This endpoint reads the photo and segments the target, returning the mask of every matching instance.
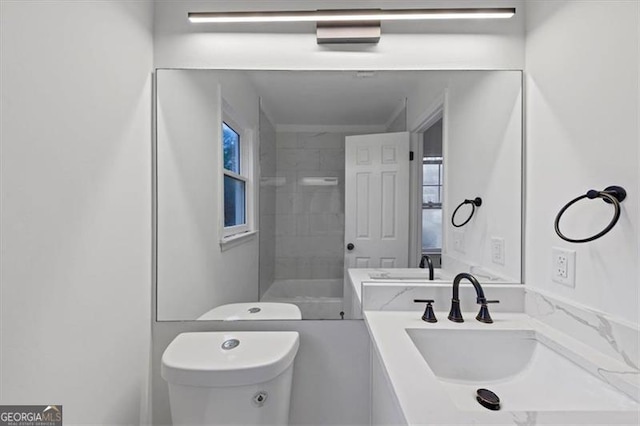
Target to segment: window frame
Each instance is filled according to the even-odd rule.
[[[435,164],[439,165],[440,171],[438,181],[439,185],[424,185],[422,180],[420,186],[421,190],[420,194],[421,214],[422,217],[422,211],[427,210],[440,210],[444,213],[442,200],[444,196],[443,192],[444,184],[444,156],[436,157],[423,156],[421,165],[422,167],[426,164]],[[440,203],[424,203],[423,188],[426,186],[435,187],[439,187]],[[442,231],[441,240],[441,247],[437,248],[425,249],[422,244],[422,240],[420,237],[420,249],[422,254],[427,254],[431,255],[436,254],[441,254],[443,250],[444,240],[444,232]],[[422,233],[422,222],[420,228]]]
[[[251,235],[254,230],[254,216],[255,212],[254,205],[254,162],[253,158],[254,146],[253,132],[246,123],[233,109],[223,98],[221,119],[219,125],[219,139],[218,152],[220,156],[219,166],[221,171],[220,178],[220,226],[221,244],[245,235]],[[245,193],[244,197],[245,223],[239,225],[225,226],[225,209],[224,184],[225,176],[244,182]],[[239,135],[239,162],[240,174],[224,168],[224,151],[223,122]]]
[[[431,187],[439,187],[439,193],[440,203],[424,203],[424,196],[422,191],[421,194],[421,201],[422,209],[443,209],[442,203],[443,193],[444,170],[443,157],[423,157],[422,165],[429,164],[435,164],[439,165],[440,172],[438,179],[438,185],[425,185],[421,182],[421,189],[426,186]],[[434,158],[438,158],[438,160],[433,160]]]

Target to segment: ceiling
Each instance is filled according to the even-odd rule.
[[[425,79],[425,72],[385,71],[246,71],[261,96],[264,108],[271,119],[279,126],[325,125],[330,126],[364,126],[385,125],[399,113],[411,91],[416,89],[421,78]]]

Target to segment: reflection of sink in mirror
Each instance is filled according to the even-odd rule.
[[[239,320],[296,320],[302,319],[301,310],[294,304],[284,303],[252,302],[250,303],[238,303],[222,305],[212,309],[196,319],[200,321],[207,320],[238,321]]]
[[[537,334],[531,330],[461,330],[441,329],[437,330],[407,329],[407,333],[435,376],[440,380],[457,406],[464,410],[484,410],[472,396],[478,388],[487,388],[497,394],[501,401],[502,409],[509,411],[570,410],[603,410],[640,408],[636,402],[580,367],[539,340]]]
[[[396,280],[400,281],[407,280],[428,280],[429,274],[428,269],[395,270],[391,269],[387,270],[382,270],[370,272],[369,277],[374,280],[390,280],[388,281]],[[434,272],[434,280],[451,280],[451,275],[437,268]]]

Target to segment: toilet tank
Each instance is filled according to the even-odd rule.
[[[166,349],[162,358],[161,375],[168,383],[173,425],[214,425],[231,424],[254,425],[288,425],[293,365],[299,345],[299,336],[297,332],[201,332],[180,334]]]

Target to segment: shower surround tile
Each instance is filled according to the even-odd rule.
[[[276,145],[277,149],[293,149],[298,148],[298,133],[282,132],[277,135]]]
[[[275,175],[285,179],[275,189],[275,275],[276,279],[315,278],[341,278],[344,273],[344,143],[345,133],[277,132],[276,136],[277,158]],[[338,185],[314,185],[313,181],[305,178],[336,178]]]
[[[344,137],[348,134],[342,133],[323,132],[319,133],[307,132],[297,133],[298,147],[305,149],[321,149],[325,150],[330,149],[340,149],[344,150]]]
[[[320,150],[314,149],[279,149],[277,156],[277,166],[279,171],[312,170],[320,170]]]
[[[319,151],[320,169],[323,170],[337,170],[344,169],[345,153],[344,149],[324,149]]]

